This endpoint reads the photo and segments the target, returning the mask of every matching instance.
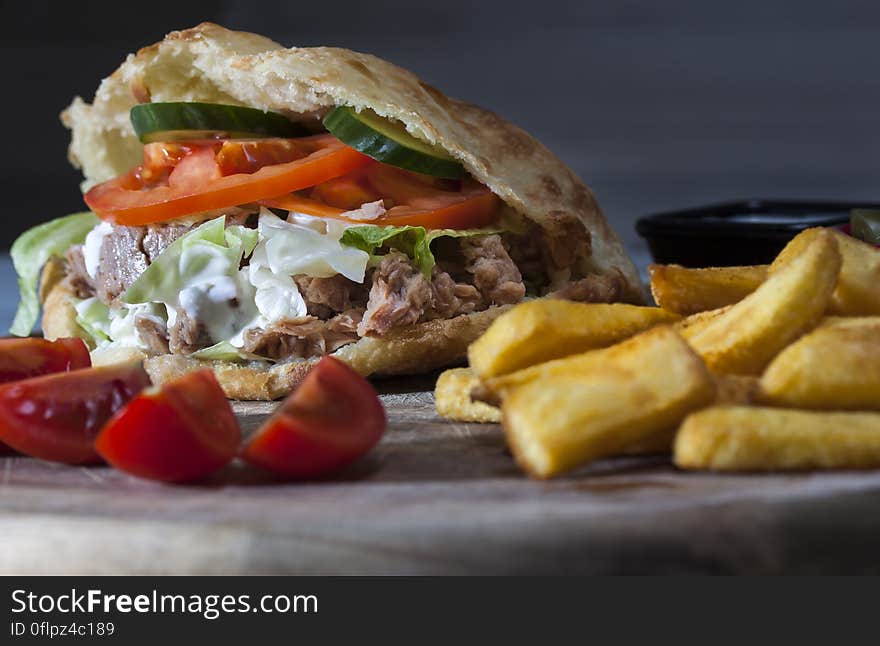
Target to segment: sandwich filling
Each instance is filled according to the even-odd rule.
[[[48,223],[23,235],[13,249],[24,300],[12,332],[27,335],[35,322],[34,265],[61,254],[78,323],[94,347],[132,347],[150,354],[183,354],[202,359],[282,361],[324,355],[366,336],[384,336],[399,328],[436,319],[449,319],[543,295],[595,302],[619,301],[627,285],[622,275],[589,272],[590,237],[579,221],[547,231],[521,216],[469,176],[456,161],[373,114],[338,107],[323,119],[329,132],[290,137],[291,122],[245,108],[196,104],[145,104],[132,110],[132,122],[145,145],[142,163],[128,173],[92,188],[85,196],[91,211]],[[186,109],[199,119],[187,121]]]

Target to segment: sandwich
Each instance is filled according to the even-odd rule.
[[[12,247],[22,298],[11,332],[30,335],[42,308],[42,331],[47,338],[83,337],[96,365],[140,358],[155,384],[199,368],[211,367],[231,399],[276,399],[290,391],[322,355],[333,355],[365,375],[417,374],[454,363],[501,312],[528,298],[561,298],[591,302],[642,301],[642,291],[636,270],[586,185],[562,162],[527,133],[492,112],[446,96],[406,70],[370,55],[334,48],[285,48],[267,38],[206,23],[169,36],[129,57],[99,87],[91,104],[77,97],[61,116],[72,133],[68,158],[83,174],[85,211],[40,225],[22,235]]]

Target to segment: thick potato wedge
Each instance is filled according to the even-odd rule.
[[[658,324],[678,320],[678,315],[661,309],[623,304],[587,304],[554,299],[544,299],[521,304],[496,319],[485,333],[470,346],[468,353],[471,368],[482,379],[509,373],[532,365],[595,348],[605,347]]]
[[[715,381],[717,393],[715,405],[747,405],[752,403],[755,398],[759,385],[759,379],[753,376],[713,373],[713,377]]]
[[[651,291],[657,305],[664,309],[684,315],[689,315],[718,308],[738,302],[751,293],[766,279],[768,267],[764,265],[731,267],[716,267],[693,269],[677,265],[663,265],[653,264],[648,267]]]
[[[828,307],[828,313],[844,316],[863,316],[880,315],[880,250],[869,244],[833,229],[812,228],[801,233],[780,253],[771,266],[771,272],[802,251],[807,245],[824,231],[830,232],[837,242],[842,262],[837,284]]]
[[[674,463],[682,469],[705,469],[733,471],[797,470],[823,468],[856,469],[880,467],[880,413],[830,412],[817,412],[783,409],[735,406],[722,406],[710,408],[691,414],[682,425],[675,440]]]
[[[483,380],[474,388],[473,395],[481,401],[493,404],[500,404],[505,394],[513,389],[530,383],[543,381],[557,377],[574,374],[581,375],[601,375],[607,366],[613,366],[623,361],[629,363],[633,360],[637,360],[637,353],[644,345],[643,335],[638,335],[610,347],[592,350],[554,360],[541,363],[513,372]]]
[[[789,244],[803,248],[798,254],[789,253],[786,261],[772,267],[768,279],[754,292],[694,332],[685,332],[685,336],[714,372],[758,375],[779,351],[819,321],[829,302],[837,282],[841,261],[834,235],[828,230],[819,230],[815,235],[811,234],[807,243],[802,245],[801,234]]]
[[[880,315],[880,252],[877,248],[851,236],[834,231],[842,259],[841,273],[829,309],[830,313],[848,316],[861,316]]]
[[[705,311],[690,315],[674,324],[674,327],[687,339],[695,335],[701,331],[717,318],[731,309],[732,305],[728,305],[717,309]]]
[[[692,410],[711,403],[715,395],[715,385],[705,365],[678,333],[668,325],[648,331],[613,348],[592,352],[603,360],[581,364],[568,359],[567,370],[517,386],[505,394],[502,409],[504,430],[512,452],[523,469],[533,476],[541,478],[551,477],[601,457],[619,454],[631,447],[662,439]]]
[[[457,368],[444,371],[438,378],[435,388],[435,405],[438,415],[448,419],[467,422],[501,422],[501,412],[498,408],[479,401],[472,400],[470,393],[479,381],[469,368]]]
[[[771,363],[761,378],[757,396],[758,401],[771,405],[815,409],[880,410],[880,317],[840,318],[822,325],[783,350]]]
[[[501,422],[501,410],[494,406],[471,399],[470,392],[478,381],[469,368],[457,368],[445,371],[439,376],[435,390],[436,409],[440,416],[454,421],[488,423]],[[640,443],[623,449],[621,453],[627,455],[655,454],[671,452],[675,432],[673,428],[669,433],[653,436]]]
[[[640,347],[642,340],[638,336],[613,346],[539,364],[528,368],[480,382],[475,385],[473,393],[479,400],[495,405],[500,403],[505,393],[516,387],[535,381],[539,381],[575,372],[591,372],[601,371],[604,365],[614,363],[619,356],[630,356],[633,347]],[[758,384],[758,377],[752,376],[717,374],[713,375],[717,389],[716,404],[745,404],[751,401]],[[678,329],[680,323],[672,327]]]

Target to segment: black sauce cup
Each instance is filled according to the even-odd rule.
[[[637,221],[636,230],[646,241],[655,262],[665,264],[678,264],[690,267],[725,266],[763,264],[769,263],[790,240],[802,230],[816,226],[841,226],[848,223],[851,210],[859,208],[878,209],[880,204],[868,202],[828,202],[752,199],[728,202],[696,208],[666,212],[645,216]]]

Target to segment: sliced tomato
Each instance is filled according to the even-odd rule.
[[[39,338],[0,338],[0,382],[16,381],[42,375],[90,367],[91,363],[88,348],[80,338],[68,338],[51,341]]]
[[[316,150],[311,144],[311,140],[299,139],[260,139],[256,140],[227,140],[222,142],[216,156],[217,162],[223,175],[230,175],[238,173],[253,173],[266,166],[291,162],[304,158]]]
[[[90,368],[32,378],[0,386],[0,440],[19,452],[42,459],[73,464],[101,462],[94,448],[94,439],[107,420],[139,392],[150,385],[149,377],[139,363]]]
[[[488,188],[469,178],[459,181],[427,179],[412,173],[384,165],[375,164],[368,167],[366,174],[371,184],[378,192],[392,201],[394,205],[380,220],[382,224],[422,226],[431,229],[444,228],[457,229],[485,227],[497,219],[500,201]]]
[[[228,400],[211,370],[200,370],[187,374],[157,389],[146,389],[115,415],[104,427],[95,441],[96,450],[108,463],[121,470],[143,478],[172,482],[187,482],[201,479],[222,468],[236,456],[241,442],[240,428]]]
[[[417,174],[372,162],[364,168],[314,187],[309,198],[293,194],[260,201],[263,205],[322,217],[342,219],[363,224],[363,221],[345,218],[344,211],[356,209],[362,204],[382,199],[389,208],[386,213],[374,220],[370,220],[368,224],[402,226],[420,226],[430,229],[463,229],[484,227],[493,223],[498,217],[500,201],[489,189],[470,179],[460,180],[442,180],[421,177]]]
[[[311,191],[311,197],[327,205],[347,211],[357,209],[364,204],[376,201],[383,198],[370,184],[364,173],[360,172],[355,172],[315,186]]]
[[[249,203],[308,188],[348,173],[369,162],[369,158],[346,146],[330,135],[317,135],[296,140],[298,148],[289,154],[306,154],[291,161],[262,166],[252,173],[241,172],[225,175],[217,157],[217,142],[184,144],[184,156],[169,155],[168,163],[173,165],[165,182],[163,173],[154,171],[145,178],[142,167],[92,188],[84,197],[88,206],[104,220],[125,225],[142,225],[226,207]],[[241,151],[241,157],[231,161],[234,156],[230,151],[225,169],[236,169],[249,154],[254,159],[257,143],[253,142],[247,153]],[[259,166],[261,160],[253,160],[250,167]],[[267,162],[269,156],[260,159]]]
[[[301,196],[295,193],[289,194],[266,200],[259,201],[259,204],[272,208],[276,208],[319,217],[339,219],[346,219],[341,217],[344,210],[339,208],[333,207],[316,200]]]
[[[345,364],[331,357],[323,357],[293,393],[283,402],[278,410],[246,443],[240,455],[248,462],[289,478],[312,478],[337,470],[365,454],[379,441],[386,428],[386,415],[377,394],[367,380]]]

